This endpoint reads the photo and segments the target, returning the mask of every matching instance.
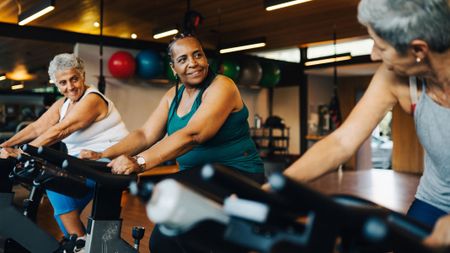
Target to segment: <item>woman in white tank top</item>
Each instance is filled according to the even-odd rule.
[[[85,73],[83,61],[79,58],[72,54],[61,54],[54,57],[49,66],[49,76],[64,97],[55,102],[42,116],[12,137],[0,145],[2,148],[1,157],[14,156],[20,152],[12,147],[26,143],[37,147],[50,145],[60,141],[65,142],[69,154],[76,156],[82,148],[87,148],[100,151],[116,143],[128,134],[127,130],[114,104],[96,89],[85,84]],[[57,221],[65,235],[77,234],[79,238],[85,237],[85,229],[80,219],[79,215],[92,197],[92,192],[82,199],[76,199],[53,192],[47,191],[47,195],[54,208],[54,214]]]

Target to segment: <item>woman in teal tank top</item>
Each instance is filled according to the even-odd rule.
[[[215,75],[209,68],[206,56],[198,39],[190,35],[180,34],[174,38],[168,47],[172,70],[182,84],[169,90],[143,127],[131,133],[120,142],[100,153],[85,150],[81,152],[81,157],[93,159],[106,158],[113,159],[110,164],[114,173],[121,174],[127,174],[150,169],[164,162],[176,158],[181,170],[199,167],[207,163],[218,163],[226,166],[260,183],[264,182],[263,163],[249,134],[248,111],[234,82],[230,79],[222,75]],[[166,237],[160,233],[158,229],[153,229],[149,248],[152,253],[165,252],[193,252],[190,248],[176,239]]]
[[[230,113],[228,117],[215,135],[210,139],[177,158],[177,161],[181,170],[198,167],[208,163],[218,163],[249,173],[259,173],[263,172],[263,167],[262,162],[258,154],[254,143],[249,134],[249,126],[247,120],[249,114],[247,107],[243,103],[243,107],[238,111]],[[201,105],[204,92],[216,77],[209,69],[207,78],[202,84],[189,112],[181,116],[177,112],[181,100],[186,86],[182,85],[177,96],[172,102],[169,111],[169,115],[167,127],[167,132],[169,136],[177,131],[186,127],[193,116],[197,111]]]
[[[191,35],[180,34],[168,45],[168,53],[171,60],[170,64],[175,75],[181,84],[169,90],[161,100],[159,105],[142,127],[131,133],[120,142],[101,152],[94,152],[87,150],[81,151],[81,157],[91,159],[107,158],[112,159],[111,165],[113,173],[126,174],[148,170],[166,161],[176,158],[181,170],[189,169],[209,163],[218,163],[231,168],[252,178],[261,184],[264,180],[264,172],[263,163],[250,136],[248,121],[248,110],[243,102],[238,88],[230,78],[222,75],[217,75],[210,70],[205,53],[199,40]]]

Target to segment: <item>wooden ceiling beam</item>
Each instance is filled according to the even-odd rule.
[[[98,44],[101,36],[65,31],[56,29],[31,26],[20,26],[8,23],[0,22],[0,36],[15,38],[29,39],[46,41],[50,41],[68,43],[75,43]],[[125,48],[144,49],[152,48],[158,50],[165,50],[167,44],[149,41],[125,39],[107,36],[103,36],[104,46],[125,47]]]

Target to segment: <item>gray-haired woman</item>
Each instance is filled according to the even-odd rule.
[[[85,72],[83,60],[72,54],[58,54],[50,63],[48,72],[51,79],[64,97],[56,101],[42,116],[2,144],[1,157],[15,156],[19,151],[12,147],[26,143],[35,146],[47,146],[59,141],[65,142],[69,155],[77,156],[83,148],[101,151],[116,143],[128,134],[120,115],[112,102],[93,87],[85,84]],[[92,192],[81,199],[76,199],[54,192],[46,191],[54,210],[54,215],[61,229],[65,235],[76,234],[82,239],[85,235],[85,229],[79,215],[92,197]]]
[[[345,161],[354,153],[388,111],[398,104],[414,118],[418,136],[425,150],[425,169],[418,188],[415,200],[408,211],[409,215],[432,227],[438,218],[450,212],[450,124],[450,37],[450,9],[448,0],[361,0],[358,10],[358,20],[367,27],[369,35],[373,38],[374,44],[371,56],[373,60],[382,60],[382,64],[377,71],[363,97],[340,128],[315,145],[301,158],[286,170],[285,174],[300,181],[308,181],[332,170]]]

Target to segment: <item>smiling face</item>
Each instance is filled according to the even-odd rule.
[[[376,34],[370,26],[368,29],[369,34],[374,41],[374,43],[371,54],[371,59],[375,61],[376,60],[382,60],[389,70],[393,71],[397,74],[405,76],[415,75],[411,71],[416,64],[415,58],[410,49],[404,54],[400,54],[395,48]]]
[[[172,54],[172,59],[173,63],[171,65],[172,69],[179,77],[181,82],[186,85],[193,86],[200,84],[206,77],[208,72],[208,64],[206,56],[200,43],[198,40],[192,37],[188,37],[177,40],[173,45],[171,50]]]
[[[68,70],[57,71],[55,74],[55,83],[58,89],[63,96],[73,101],[78,101],[81,97],[85,91],[86,87],[84,83],[85,79],[84,76],[75,69],[66,69]]]

